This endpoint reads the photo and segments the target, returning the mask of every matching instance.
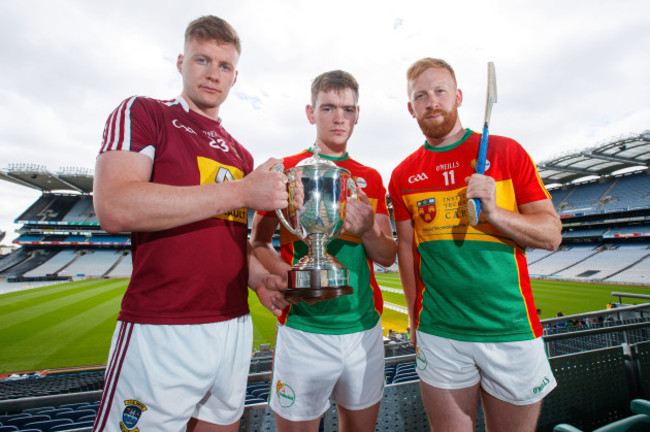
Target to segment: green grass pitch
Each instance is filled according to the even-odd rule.
[[[124,279],[86,280],[21,291],[0,295],[0,373],[4,373],[105,364],[122,297],[129,281]],[[536,305],[542,310],[541,319],[555,316],[559,310],[566,315],[602,309],[610,302],[617,300],[609,294],[613,291],[646,294],[650,293],[650,288],[599,284],[577,283],[543,280],[533,280],[533,289]],[[254,349],[266,343],[273,346],[276,324],[275,317],[258,302],[256,296],[251,293],[249,300],[254,327]],[[405,314],[385,308],[382,320],[385,334],[389,329],[405,332],[408,322]],[[376,278],[381,286],[400,289],[399,275],[395,273],[379,273]],[[384,292],[385,302],[405,305],[404,296],[399,293]],[[627,299],[627,303],[640,303],[641,300]]]

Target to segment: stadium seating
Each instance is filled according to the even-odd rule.
[[[21,248],[16,251],[10,254],[2,256],[0,259],[0,274],[10,269],[25,260],[30,256],[30,252],[23,248]]]
[[[630,408],[634,415],[618,420],[596,429],[592,432],[642,432],[650,430],[650,401],[639,399],[635,399],[630,404]],[[567,424],[560,424],[554,427],[554,432],[583,432],[582,430]]]
[[[39,266],[50,259],[60,251],[49,249],[38,249],[34,249],[27,251],[27,257],[17,264],[0,273],[0,277],[4,277],[9,279],[12,278],[22,277],[27,272]]]
[[[595,248],[594,245],[574,245],[557,251],[542,258],[529,265],[529,274],[534,275],[552,275],[559,271],[563,270],[571,265],[583,260],[589,256],[598,253],[598,248]]]
[[[10,415],[0,416],[0,432],[4,430],[9,431],[13,431],[38,430],[44,432],[66,431],[92,427],[98,408],[98,402],[90,403],[85,402],[81,403],[67,404],[56,407],[50,406],[38,407],[24,410],[18,414]]]
[[[124,251],[120,250],[118,252],[121,256],[114,267],[108,271],[107,275],[111,277],[130,277],[132,273],[133,268],[132,261],[132,256],[130,251]]]
[[[104,376],[104,371],[90,372],[56,375],[45,377],[31,378],[12,381],[10,380],[0,381],[0,400],[4,400],[70,393],[84,391],[100,390],[103,388]]]
[[[77,255],[73,249],[63,249],[54,256],[39,266],[23,274],[24,277],[43,277],[51,274],[55,274],[70,264],[73,260],[77,258]]]
[[[606,195],[604,204],[601,209],[603,211],[611,211],[630,210],[640,208],[647,208],[650,204],[650,175],[646,174],[638,174],[625,176],[618,178]]]
[[[34,415],[28,414],[26,415],[7,419],[1,421],[3,426],[14,426],[20,429],[24,429],[28,423],[32,423],[42,421],[48,421],[52,419],[47,415]]]
[[[560,207],[562,203],[571,192],[573,192],[573,188],[567,188],[562,188],[548,189],[552,197],[552,203],[556,209]]]
[[[650,254],[650,251],[642,247],[635,245],[621,245],[619,246],[605,249],[596,254],[592,255],[564,270],[554,273],[554,275],[561,278],[570,279],[583,277],[592,278],[604,279],[611,275],[620,271],[644,257]]]
[[[84,196],[80,198],[70,210],[61,220],[65,222],[76,223],[85,223],[89,222],[94,215],[94,210],[92,200],[93,198]]]
[[[596,211],[600,205],[598,201],[603,195],[612,185],[614,181],[610,180],[603,182],[593,182],[573,187],[572,193],[568,194],[566,198],[559,204],[560,210],[560,214],[572,214],[580,212]]]
[[[90,275],[92,276],[103,275],[122,257],[115,250],[109,249],[97,249],[95,250],[85,250],[79,257],[67,267],[65,268],[65,272],[69,275],[73,276],[78,275]]]

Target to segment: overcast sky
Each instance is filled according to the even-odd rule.
[[[408,114],[405,71],[412,62],[423,57],[441,57],[453,65],[465,99],[459,113],[464,126],[477,130],[482,126],[485,102],[487,61],[495,62],[499,100],[492,110],[491,133],[516,138],[537,162],[595,145],[612,137],[650,129],[650,2],[644,0],[426,1],[412,0],[392,1],[216,0],[195,1],[147,0],[56,0],[0,0],[0,170],[12,163],[35,163],[55,172],[69,166],[93,169],[106,117],[124,99],[134,94],[166,99],[180,95],[181,80],[175,66],[187,24],[199,15],[214,14],[226,19],[237,29],[243,44],[238,81],[220,112],[225,127],[252,152],[258,165],[270,157],[297,153],[312,144],[315,132],[304,114],[312,78],[326,70],[345,69],[360,81],[360,119],[348,147],[351,157],[378,169],[387,185],[393,167],[425,141],[416,123]],[[16,236],[13,222],[41,193],[0,180],[0,229],[8,232],[3,244],[9,244]]]

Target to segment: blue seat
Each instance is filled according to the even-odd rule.
[[[62,418],[65,419],[69,419],[73,421],[77,421],[81,417],[87,416],[91,415],[93,419],[96,414],[96,410],[84,409],[79,409],[72,411],[63,411],[55,414],[54,419],[58,419]]]
[[[16,418],[29,417],[33,415],[33,414],[27,412],[21,411],[23,412],[12,414],[10,414],[0,415],[0,423],[5,424],[6,421],[12,419]]]
[[[252,394],[251,392],[254,390],[263,389],[267,389],[267,391],[270,387],[270,383],[266,382],[255,382],[257,383],[252,383],[247,385],[247,391]]]
[[[264,398],[268,397],[269,393],[269,388],[267,387],[265,388],[253,389],[251,392],[251,394],[255,397],[260,398]]]
[[[24,413],[37,414],[44,411],[49,411],[54,410],[57,408],[53,406],[40,406],[42,407],[38,407],[28,408],[21,411]]]
[[[12,418],[7,420],[3,420],[3,425],[7,426],[15,426],[22,430],[27,423],[42,421],[50,420],[51,418],[47,415],[42,415],[40,414],[36,415],[32,415],[28,413],[26,416]]]
[[[417,381],[420,379],[417,373],[406,373],[404,374],[400,374],[395,377],[392,383],[394,384],[408,382]]]
[[[0,426],[0,432],[15,432],[19,430],[16,426]]]
[[[56,426],[48,430],[50,432],[71,431],[79,429],[92,428],[94,424],[94,421],[85,421],[83,422],[74,422],[70,424]]]
[[[84,407],[91,405],[91,403],[87,402],[80,402],[76,403],[72,403],[60,405],[58,408],[71,408],[72,410],[76,410],[81,408]]]
[[[409,362],[407,363],[403,363],[396,365],[396,372],[413,371],[415,370],[415,363],[413,362]]]
[[[63,425],[69,426],[74,422],[69,419],[56,419],[52,420],[47,420],[27,423],[23,427],[35,429],[39,430],[43,432],[50,432],[53,427]]]

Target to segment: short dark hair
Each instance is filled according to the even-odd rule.
[[[208,15],[196,19],[189,24],[185,33],[185,43],[187,44],[192,37],[204,40],[214,40],[220,43],[230,43],[234,45],[238,54],[241,54],[241,41],[235,29],[226,21],[218,17],[212,15]]]
[[[358,102],[359,94],[359,85],[357,81],[350,73],[340,70],[335,70],[327,72],[321,74],[314,79],[311,86],[311,96],[312,106],[315,105],[319,92],[326,92],[332,90],[342,90],[349,88],[354,92],[356,101]]]

